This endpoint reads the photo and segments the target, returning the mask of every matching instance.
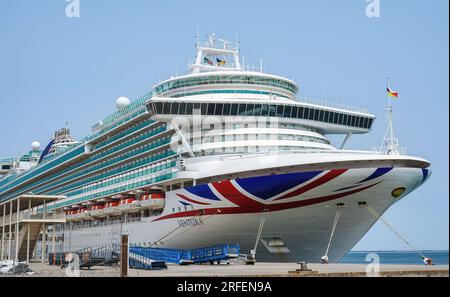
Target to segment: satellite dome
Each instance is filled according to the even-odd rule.
[[[37,141],[33,141],[35,142],[32,142],[31,146],[33,151],[37,151],[40,150],[41,146],[39,142]]]
[[[130,100],[126,97],[119,97],[116,101],[116,105],[119,110],[121,110],[128,106],[130,104]]]

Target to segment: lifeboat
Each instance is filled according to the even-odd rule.
[[[160,192],[158,193],[154,193],[143,195],[138,202],[138,204],[140,208],[151,209],[163,209],[165,204],[165,194],[164,192]]]
[[[88,217],[89,215],[89,208],[85,207],[81,207],[83,208],[78,209],[76,214],[75,215],[75,219],[83,219]]]
[[[90,212],[89,210],[91,216],[98,217],[104,216],[104,214],[103,209],[105,208],[105,204],[97,204],[99,205],[94,205],[90,208]]]
[[[105,204],[105,206],[102,210],[104,215],[110,215],[119,214],[120,212],[119,208],[118,210],[119,201],[113,201]]]
[[[119,203],[118,209],[119,208],[121,212],[128,212],[137,211],[138,209],[138,207],[136,203],[136,199],[133,197],[127,197],[129,198],[122,199]]]
[[[69,220],[74,220],[76,219],[76,215],[78,211],[78,209],[74,209],[66,211],[66,219]]]
[[[80,220],[85,218],[89,216],[89,208],[85,207],[81,207],[81,208],[70,210],[66,213],[66,219],[70,221],[76,220]]]

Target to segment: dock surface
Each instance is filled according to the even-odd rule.
[[[143,270],[129,269],[129,277],[251,277],[308,277],[312,276],[317,277],[363,277],[367,276],[366,271],[367,265],[363,264],[307,264],[308,268],[312,271],[302,272],[296,272],[301,266],[295,263],[267,263],[261,262],[254,265],[231,264],[211,265],[207,264],[203,265],[194,265],[182,266],[171,264],[168,265],[168,269],[151,271]],[[449,277],[449,265],[437,265],[433,266],[417,265],[402,265],[380,264],[380,270],[378,276],[385,277],[419,276],[430,277]],[[30,276],[55,277],[62,277],[67,276],[65,270],[58,267],[39,263],[31,263],[30,268],[37,273]],[[90,270],[81,270],[80,276],[84,277],[113,277],[121,275],[119,267],[94,267]]]

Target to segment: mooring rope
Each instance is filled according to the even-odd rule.
[[[366,203],[366,207],[370,213],[371,213],[378,219],[379,219],[392,231],[403,241],[413,250],[423,258],[421,259],[429,259],[426,257],[418,250],[407,240],[391,225],[384,219],[383,219],[381,215],[367,204]]]
[[[332,228],[332,229],[329,240],[324,257],[322,258],[324,259],[328,259],[328,254],[332,239],[334,235],[336,228],[337,225],[340,217],[341,211],[341,210],[339,207],[336,212],[336,213],[334,221]]]
[[[264,215],[261,219],[257,235],[255,244],[254,248],[254,252],[256,255],[256,249],[257,249],[260,238],[263,228],[266,218]]]

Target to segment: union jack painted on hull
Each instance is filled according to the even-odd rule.
[[[347,172],[349,169],[338,169],[323,171],[313,171],[246,178],[235,180],[227,180],[191,187],[176,193],[181,205],[197,207],[196,209],[165,215],[155,220],[157,221],[166,219],[188,217],[199,215],[217,215],[251,213],[276,211],[312,205],[342,198],[364,191],[381,183],[380,178],[393,169],[389,167],[382,167],[377,169],[368,177],[352,185],[342,188],[342,183],[338,189],[331,190],[330,195],[314,196],[314,190],[329,183]],[[426,168],[423,175],[426,176]]]

